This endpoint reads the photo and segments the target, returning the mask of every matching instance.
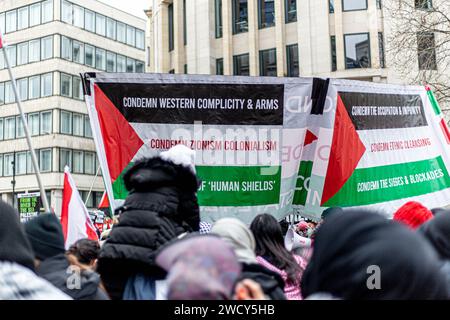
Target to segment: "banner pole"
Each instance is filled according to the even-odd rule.
[[[28,128],[24,113],[22,108],[21,101],[16,85],[16,81],[13,75],[8,56],[4,45],[0,46],[3,52],[4,58],[8,71],[11,80],[12,86],[21,118],[23,127],[27,141],[28,147],[30,152],[33,165],[39,187],[41,193],[41,197],[45,211],[50,213],[50,208],[48,203],[46,194],[45,189],[42,183],[40,172],[35,151],[32,145],[31,139]],[[0,30],[0,42],[3,38],[1,28]]]
[[[98,176],[101,168],[99,164],[96,174],[93,179],[87,196],[86,198],[85,205],[85,207],[89,199],[92,192],[93,187],[96,179]]]

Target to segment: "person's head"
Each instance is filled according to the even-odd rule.
[[[279,223],[272,215],[266,214],[260,214],[254,218],[250,226],[250,228],[256,240],[256,250],[255,248],[256,255],[268,258],[270,263],[274,264],[278,268],[286,272],[290,281],[294,282],[298,281],[302,270],[295,260],[291,253],[284,247],[284,238]]]
[[[80,239],[68,248],[67,254],[73,255],[77,260],[81,264],[94,268],[100,251],[100,246],[98,241],[87,239]]]
[[[232,246],[239,261],[245,263],[257,263],[256,259],[255,250],[256,245],[254,237],[250,229],[241,221],[235,218],[224,218],[217,221],[213,226],[211,230],[211,234],[215,234],[221,237],[224,241],[228,243]]]
[[[433,215],[431,211],[420,203],[412,201],[405,204],[396,211],[393,217],[393,220],[397,221],[406,225],[410,228],[414,230],[418,228],[429,219],[433,218]]]
[[[14,208],[2,201],[0,201],[0,261],[6,261],[16,263],[34,271],[34,257],[31,245],[26,235],[20,222],[18,212],[14,210]]]
[[[306,297],[316,293],[327,293],[342,299],[447,299],[447,293],[445,277],[440,273],[440,266],[435,252],[423,237],[402,225],[389,220],[377,213],[360,210],[349,210],[343,214],[330,216],[319,229],[315,241],[314,251],[305,271],[301,283],[302,294]]]
[[[175,241],[166,246],[158,255],[155,262],[162,268],[168,272],[167,279],[168,292],[166,297],[170,300],[230,300],[233,296],[233,290],[236,282],[241,271],[241,267],[232,248],[219,237],[211,235],[191,235]]]
[[[25,232],[32,246],[37,261],[43,261],[54,256],[65,253],[65,242],[61,224],[57,217],[53,214],[47,213],[49,214],[42,214],[25,223]]]
[[[441,211],[435,215],[434,219],[431,219],[425,223],[418,229],[419,233],[423,234],[435,249],[439,255],[441,259],[450,260],[450,211],[448,210],[446,211]]]

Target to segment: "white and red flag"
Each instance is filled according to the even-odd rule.
[[[64,172],[64,185],[62,201],[61,222],[64,235],[66,249],[67,249],[78,240],[86,238],[99,241],[96,229],[90,218],[88,211],[77,189],[68,167],[66,165]]]

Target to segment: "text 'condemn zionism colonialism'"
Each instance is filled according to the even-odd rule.
[[[279,103],[278,99],[237,99],[229,98],[225,99],[213,98],[151,98],[129,97],[123,97],[123,107],[128,108],[148,108],[171,109],[225,109],[234,110],[253,109],[276,110],[279,108]]]

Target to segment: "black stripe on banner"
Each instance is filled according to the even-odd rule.
[[[113,103],[129,122],[138,123],[161,123],[192,124],[196,121],[200,121],[204,124],[243,125],[283,125],[284,85],[268,84],[149,84],[123,83],[98,83],[99,87]]]
[[[422,100],[420,95],[396,94],[385,94],[362,92],[358,93],[352,92],[339,92],[347,111],[357,130],[391,129],[396,128],[406,128],[427,126],[427,122]]]
[[[325,79],[314,78],[313,81],[313,85],[311,97],[312,103],[311,114],[316,115],[322,115],[323,113],[324,108],[328,91],[329,83],[329,79],[323,80]]]

